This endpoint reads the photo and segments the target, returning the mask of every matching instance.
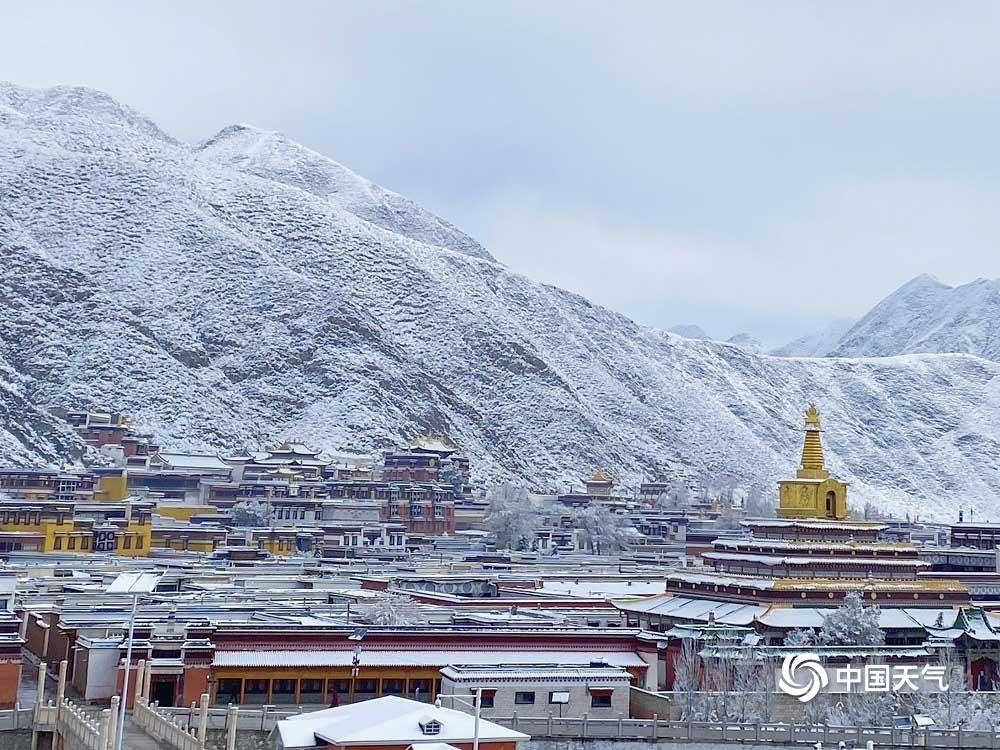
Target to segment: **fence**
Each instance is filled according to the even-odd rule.
[[[11,731],[32,729],[34,718],[34,709],[30,708],[20,708],[18,707],[14,709],[0,710],[0,731]]]
[[[108,750],[113,747],[115,727],[112,717],[117,707],[117,700],[112,701],[112,708],[89,714],[65,697],[67,663],[64,659],[59,666],[55,701],[45,702],[46,666],[43,661],[39,666],[38,690],[34,709],[29,711],[32,721],[29,725],[36,731],[51,731],[64,739],[61,746],[69,750]],[[22,710],[16,708],[13,720],[16,725],[21,719]],[[32,744],[37,743],[37,736]]]
[[[987,731],[937,730],[931,729],[915,731],[886,727],[845,727],[822,725],[719,722],[695,722],[661,721],[657,719],[574,719],[550,717],[520,717],[516,715],[509,718],[490,718],[495,722],[530,735],[534,738],[634,740],[652,742],[683,741],[749,743],[814,746],[818,742],[834,747],[840,742],[863,747],[870,740],[876,747],[891,748],[923,747],[930,748],[1000,748],[1000,733]]]
[[[188,728],[177,718],[159,711],[157,706],[148,704],[145,698],[139,697],[134,701],[133,718],[135,725],[152,737],[178,750],[204,750],[204,744],[199,742],[198,736],[194,729]]]

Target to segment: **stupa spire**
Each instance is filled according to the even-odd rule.
[[[823,450],[820,435],[821,430],[819,413],[815,405],[811,403],[805,413],[805,430],[800,470],[825,472],[825,464]]]

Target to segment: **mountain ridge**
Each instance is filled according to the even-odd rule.
[[[110,405],[176,448],[231,448],[293,436],[334,452],[366,453],[427,432],[447,434],[471,454],[479,480],[514,479],[557,490],[602,466],[631,486],[656,476],[733,475],[743,487],[765,488],[794,471],[800,445],[801,409],[815,400],[823,413],[829,467],[852,484],[852,503],[870,501],[900,513],[950,513],[959,501],[988,514],[1000,485],[1000,446],[994,426],[1000,413],[1000,365],[964,355],[924,355],[875,360],[802,360],[760,356],[730,344],[693,340],[645,327],[572,293],[532,281],[500,265],[471,238],[405,199],[388,198],[350,170],[298,144],[236,129],[207,149],[164,138],[98,97],[10,93],[0,86],[0,252],[12,261],[0,267],[0,359],[17,373],[20,396],[4,402],[10,414],[43,406]],[[7,461],[45,462],[60,451],[59,424],[3,448]]]

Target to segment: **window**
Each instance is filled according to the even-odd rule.
[[[323,703],[324,699],[323,683],[323,679],[300,679],[300,697],[299,702],[304,704],[308,703],[315,704]]]
[[[443,519],[445,514],[444,515],[444,510],[443,506],[439,504],[434,504],[434,517],[437,519]]]
[[[393,695],[402,696],[405,691],[405,680],[392,678],[382,680],[382,695]]]
[[[414,504],[410,506],[410,518],[423,518],[423,507],[418,504]]]
[[[218,681],[215,701],[217,705],[238,704],[240,701],[240,693],[242,686],[242,679],[238,678],[223,678]]]
[[[270,680],[264,679],[246,679],[244,682],[244,703],[251,704],[266,704],[268,701],[268,696]]]
[[[62,550],[63,542],[62,536],[56,536],[54,540],[54,550]]]
[[[295,694],[297,681],[294,679],[276,679],[272,681],[272,695],[271,702],[277,704],[292,704],[296,702]]]
[[[408,697],[412,699],[430,703],[431,699],[432,681],[428,679],[409,679]]]
[[[81,549],[86,551],[90,549],[90,543],[91,541],[89,537],[84,537],[81,541]]]
[[[535,693],[532,691],[517,691],[515,694],[515,705],[533,705],[535,702]]]
[[[494,708],[495,690],[493,689],[488,690],[484,689],[481,694],[482,700],[481,708],[490,709]],[[472,702],[475,703],[475,698]]]
[[[365,700],[377,697],[378,685],[378,680],[374,679],[356,679],[354,682],[354,695],[356,701]]]
[[[76,550],[76,537],[70,536],[68,539],[68,550]]]
[[[138,535],[136,538],[136,549],[142,549],[144,541],[142,536]]]
[[[351,682],[349,679],[329,679],[327,682],[327,704],[332,707],[338,706],[350,702]]]
[[[593,693],[591,696],[591,708],[612,708],[612,695],[610,691],[605,693]]]
[[[425,735],[438,735],[441,730],[441,723],[434,719],[430,719],[428,720],[420,720],[418,723],[422,733]]]

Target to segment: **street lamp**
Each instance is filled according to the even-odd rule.
[[[106,593],[113,594],[130,594],[132,598],[132,606],[129,622],[122,695],[115,750],[122,750],[122,743],[126,716],[127,700],[127,695],[131,665],[134,628],[138,602],[140,596],[154,591],[162,575],[161,573],[133,572],[119,575],[106,589]]]
[[[441,707],[441,698],[450,698],[458,701],[466,705],[474,708],[474,731],[473,746],[472,750],[479,750],[480,711],[481,713],[482,694],[483,688],[478,686],[475,690],[475,698],[474,702],[470,704],[465,695],[451,694],[438,694],[435,703],[437,707]]]

